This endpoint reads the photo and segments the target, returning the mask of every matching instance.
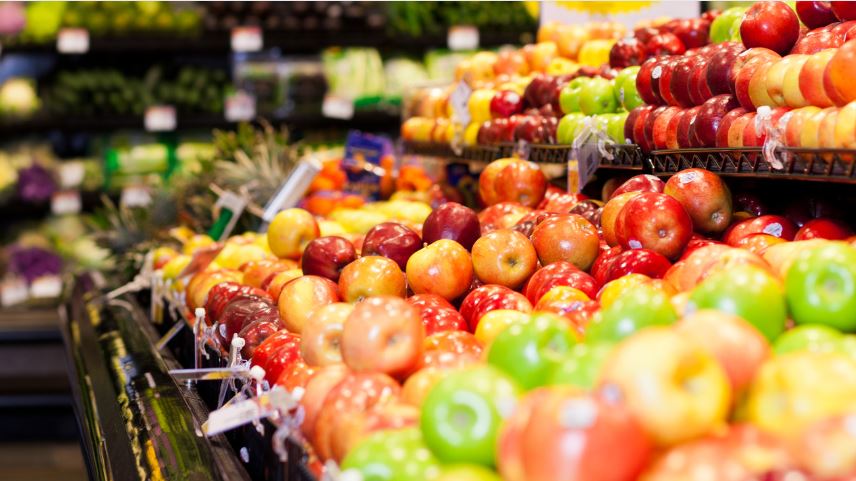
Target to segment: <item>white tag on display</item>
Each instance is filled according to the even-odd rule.
[[[89,52],[90,42],[88,30],[81,28],[62,28],[57,35],[57,52],[67,54],[83,54]]]
[[[62,188],[71,188],[79,186],[83,182],[85,175],[85,168],[83,162],[79,161],[68,161],[60,164],[58,171],[60,184]]]
[[[475,26],[465,25],[458,25],[449,28],[447,36],[447,45],[449,49],[454,51],[459,50],[473,50],[479,48],[479,30]]]
[[[469,98],[472,93],[472,88],[465,82],[461,80],[448,99],[451,104],[453,112],[453,121],[462,125],[466,125],[470,123],[471,117],[468,108],[468,102]]]
[[[224,104],[225,116],[226,120],[230,122],[249,121],[253,120],[256,116],[256,100],[254,96],[250,95],[243,91],[239,91],[227,97]]]
[[[29,295],[28,287],[26,281],[22,278],[14,278],[3,281],[0,285],[0,305],[4,306],[11,306],[26,301]]]
[[[52,214],[57,215],[75,214],[80,212],[82,208],[82,202],[80,192],[76,190],[68,190],[56,192],[51,196],[51,210]]]
[[[348,120],[353,118],[355,111],[354,102],[350,99],[333,95],[325,95],[322,106],[322,114],[324,117]]]
[[[256,52],[262,49],[263,43],[262,30],[257,26],[243,26],[234,28],[231,33],[231,47],[234,52]]]
[[[143,207],[151,204],[152,200],[151,195],[147,187],[140,185],[129,185],[122,189],[120,197],[120,204],[126,207]]]
[[[146,130],[152,132],[157,132],[172,131],[176,129],[177,123],[176,110],[174,106],[168,105],[155,105],[147,108],[145,113],[144,124]]]
[[[57,275],[46,275],[37,278],[30,284],[30,297],[35,298],[56,298],[62,293],[62,279]]]

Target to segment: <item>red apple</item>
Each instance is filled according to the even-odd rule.
[[[341,340],[343,328],[345,321],[354,309],[354,305],[340,302],[323,306],[312,313],[303,328],[300,343],[301,356],[307,365],[319,367],[342,363]]]
[[[672,125],[672,121],[682,110],[677,107],[667,107],[657,115],[653,122],[652,141],[654,148],[659,150],[668,148],[668,137],[670,133],[669,125]]]
[[[481,226],[481,233],[485,234],[497,229],[510,228],[516,224],[526,215],[532,211],[532,209],[521,205],[515,202],[500,202],[502,203],[492,205],[478,213],[478,219]]]
[[[517,160],[507,165],[497,174],[494,188],[499,202],[517,202],[525,206],[533,208],[538,205],[544,196],[547,185],[546,178],[538,165],[532,162]]]
[[[752,78],[758,69],[765,68],[771,63],[781,57],[775,52],[766,48],[754,48],[745,51],[738,55],[732,67],[731,73],[734,80],[732,90],[741,106],[749,110],[756,109],[749,95],[749,85]]]
[[[634,133],[635,125],[641,120],[643,126],[647,116],[653,109],[653,107],[649,105],[643,105],[634,109],[629,113],[624,125],[624,137],[628,143],[638,143]]]
[[[706,101],[701,107],[692,128],[693,134],[698,140],[702,147],[714,147],[716,144],[716,137],[718,129],[722,119],[729,111],[738,107],[738,103],[734,96],[722,94],[714,97]]]
[[[326,236],[312,240],[306,247],[302,255],[301,267],[305,275],[316,275],[327,278],[335,282],[339,280],[340,273],[344,267],[356,259],[356,253],[352,244],[344,238],[337,236]]]
[[[300,277],[289,282],[284,286],[279,297],[278,308],[284,325],[289,331],[300,334],[304,325],[312,313],[317,309],[328,304],[340,301],[338,285],[331,280],[318,276],[308,275]]]
[[[260,259],[262,260],[249,261],[242,265],[240,269],[243,274],[242,283],[249,286],[261,288],[263,283],[271,274],[297,268],[297,263],[289,259]]]
[[[672,259],[678,258],[691,237],[692,231],[692,220],[679,202],[669,195],[658,193],[642,193],[629,201],[621,210],[616,227],[616,232],[620,245],[626,249],[646,248]]]
[[[660,33],[650,38],[646,43],[646,54],[651,57],[662,55],[681,55],[686,51],[686,47],[677,36],[671,33]]]
[[[796,234],[794,238],[795,241],[819,238],[821,239],[840,240],[844,240],[853,235],[853,231],[849,226],[842,222],[834,219],[819,218],[810,220],[803,225]]]
[[[617,41],[610,50],[609,57],[609,66],[616,69],[622,69],[630,66],[641,65],[647,58],[646,50],[644,44],[636,38],[625,38]]]
[[[702,60],[698,65],[698,67],[692,74],[689,84],[689,88],[690,98],[693,105],[700,105],[702,104],[713,96],[713,94],[708,85],[706,80],[709,61],[708,58],[700,56]]]
[[[796,12],[802,22],[810,29],[820,28],[838,21],[838,19],[833,11],[829,2],[823,1],[796,1]]]
[[[494,118],[507,118],[514,114],[521,112],[523,108],[523,99],[520,94],[512,90],[501,90],[496,92],[490,102],[490,112]]]
[[[856,5],[854,5],[848,1],[832,1],[828,3],[830,3],[832,11],[839,20],[843,21],[847,21],[856,20]]]
[[[424,354],[418,366],[419,370],[426,368],[441,369],[457,368],[482,361],[483,346],[477,338],[469,332],[463,331],[447,331],[435,333],[424,340]]]
[[[422,230],[422,240],[429,245],[440,239],[449,239],[455,241],[469,250],[480,234],[480,225],[478,216],[472,209],[454,202],[448,202],[433,210],[425,220]]]
[[[314,441],[315,437],[314,432],[316,420],[320,411],[329,392],[341,382],[349,373],[347,367],[342,364],[338,364],[321,368],[312,375],[306,384],[304,394],[300,401],[301,407],[303,407],[305,416],[303,422],[300,427],[303,434],[308,440]]]
[[[662,180],[655,176],[647,174],[641,174],[632,177],[619,186],[612,194],[610,200],[620,195],[629,192],[664,192],[665,184]]]
[[[694,18],[690,19],[676,19],[667,23],[663,27],[678,37],[687,49],[703,48],[707,45],[709,40],[710,20],[703,18]]]
[[[669,57],[658,64],[660,68],[660,73],[658,81],[659,85],[658,90],[660,96],[666,104],[674,106],[679,106],[680,104],[676,98],[675,98],[671,89],[671,79],[673,78],[675,70],[680,61],[688,57],[673,56],[675,57]],[[656,68],[652,75],[656,75]]]
[[[696,231],[711,233],[718,233],[724,231],[731,222],[732,206],[731,192],[719,176],[707,170],[694,168],[684,170],[673,176],[666,183],[664,193],[673,197],[682,205],[691,218]]]
[[[344,322],[341,340],[342,358],[347,366],[355,372],[378,372],[397,377],[412,371],[421,357],[425,332],[419,310],[402,299],[388,296],[368,297],[358,304]]]
[[[412,255],[408,261],[406,268],[406,275],[409,286],[415,294],[427,293],[436,294],[448,300],[453,300],[464,294],[468,290],[473,278],[473,267],[469,252],[457,242],[446,239],[441,239],[421,249]]]
[[[739,107],[730,111],[724,116],[722,118],[716,134],[716,147],[729,147],[729,129],[734,121],[745,114],[746,110],[741,107]]]
[[[269,294],[264,290],[233,282],[228,281],[215,284],[209,291],[206,299],[204,305],[206,312],[206,323],[209,325],[219,321],[223,312],[230,303],[238,298],[251,298],[265,301],[270,304],[273,300]]]
[[[237,334],[247,325],[256,321],[264,321],[273,323],[281,328],[283,327],[277,307],[268,300],[250,296],[239,296],[226,305],[218,319],[220,326],[215,330],[216,336],[224,350],[228,352],[233,336]]]
[[[674,115],[670,119],[666,127],[666,149],[674,150],[680,148],[678,140],[678,126],[685,115],[688,111],[684,109],[681,109]]]
[[[716,95],[733,93],[731,86],[735,80],[731,76],[732,68],[738,56],[743,50],[743,45],[736,42],[731,42],[729,48],[724,48],[713,54],[708,63],[705,73],[705,81],[712,95]]]
[[[664,56],[649,59],[642,64],[636,78],[636,84],[637,90],[640,96],[645,103],[651,105],[659,105],[664,103],[659,91],[659,80],[662,74],[662,68],[659,63],[669,58]]]
[[[615,246],[619,244],[616,228],[618,217],[622,209],[630,199],[641,193],[641,191],[631,191],[615,196],[606,203],[603,209],[601,217],[601,224],[604,241],[610,246]]]
[[[691,81],[693,74],[697,72],[702,66],[704,59],[700,56],[685,56],[678,59],[671,71],[669,82],[667,85],[670,92],[670,98],[667,100],[674,100],[674,105],[686,108],[696,105],[691,92]]]
[[[474,332],[482,316],[490,311],[502,309],[515,310],[529,313],[532,309],[532,303],[524,296],[504,286],[496,285],[483,285],[472,290],[461,303],[460,312],[469,327],[469,332]]]
[[[394,222],[385,222],[372,227],[367,233],[362,245],[361,256],[381,256],[386,257],[396,262],[401,270],[405,269],[407,261],[411,255],[422,247],[423,243],[419,235],[407,226]]]
[[[763,215],[761,216],[745,220],[730,226],[723,236],[723,240],[727,245],[735,246],[739,240],[751,234],[760,233],[768,234],[788,240],[793,240],[796,234],[797,230],[796,226],[789,220],[783,217],[775,215]]]
[[[695,138],[694,131],[694,126],[702,106],[697,106],[685,111],[677,125],[676,140],[680,148],[686,148],[697,147],[698,142]]]
[[[606,283],[606,276],[609,270],[611,263],[617,256],[623,252],[622,248],[616,245],[616,246],[601,251],[601,252],[595,261],[590,271],[591,276],[595,279],[597,285],[601,286]]]
[[[581,291],[591,298],[595,298],[598,290],[599,286],[595,279],[590,275],[580,270],[569,262],[559,261],[539,269],[530,279],[522,292],[532,304],[536,304],[552,287],[564,285],[575,288]]]
[[[776,1],[772,2],[758,2],[752,5],[746,12],[740,26],[741,39],[747,48],[761,47],[768,48],[782,55],[787,54],[796,42],[799,35],[799,20],[795,12],[785,2]]]
[[[581,216],[574,214],[561,214],[549,218],[535,227],[532,236],[532,242],[542,266],[561,261],[570,262],[580,269],[585,270],[589,269],[597,256],[599,249],[599,241],[597,229],[588,221]]]
[[[532,274],[537,269],[538,257],[536,247],[526,236],[514,230],[506,229],[500,229],[489,233],[477,240],[472,248],[472,259],[475,275],[486,284],[498,284],[514,289],[522,285]],[[595,241],[598,236],[595,230]],[[540,226],[535,228],[536,233]],[[535,237],[533,233],[533,242]]]
[[[651,114],[657,107],[652,106],[646,106],[637,117],[633,125],[632,132],[630,139],[639,146],[642,150],[647,152],[652,150],[653,146],[647,143],[644,134],[644,127],[648,120]],[[626,131],[627,126],[625,126]]]
[[[442,297],[432,294],[418,294],[407,298],[406,301],[418,309],[425,329],[426,335],[429,336],[437,332],[452,330],[467,330],[468,326],[462,315],[447,301]]]
[[[607,267],[602,277],[603,284],[619,278],[629,274],[643,274],[653,279],[662,279],[671,266],[671,262],[664,256],[648,249],[631,249],[619,253],[613,258]]]
[[[367,256],[360,258],[349,264],[344,268],[340,277],[338,287],[342,299],[347,302],[357,302],[369,297],[384,295],[389,296],[406,297],[406,287],[405,276],[396,262],[388,258],[379,256]]]

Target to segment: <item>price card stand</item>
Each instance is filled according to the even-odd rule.
[[[766,132],[765,139],[762,148],[762,152],[764,159],[772,171],[780,171],[784,169],[785,165],[783,161],[787,161],[789,153],[784,149],[784,142],[785,128],[790,119],[793,114],[790,112],[784,114],[775,123],[772,117],[772,109],[768,106],[762,106],[757,108],[757,114],[755,118],[755,127],[757,132]]]
[[[148,107],[145,113],[144,122],[145,129],[150,132],[161,132],[174,131],[177,126],[177,119],[175,107],[170,105],[156,105]]]
[[[256,110],[257,106],[255,97],[241,90],[239,90],[225,99],[224,106],[225,119],[230,122],[251,121],[256,118]]]
[[[452,120],[454,127],[454,135],[451,144],[453,151],[458,155],[462,154],[462,149],[464,130],[471,120],[471,116],[468,107],[468,102],[473,90],[465,81],[460,81],[449,97],[449,101],[452,108]]]
[[[263,47],[263,38],[261,28],[257,26],[241,26],[233,29],[231,33],[231,47],[234,52],[247,53],[260,51]]]
[[[65,54],[84,54],[88,52],[90,47],[90,40],[88,30],[81,28],[62,28],[57,34],[57,52]]]
[[[454,51],[467,50],[476,50],[479,46],[479,31],[475,26],[467,25],[459,25],[450,27],[447,34],[447,45],[449,49]]]
[[[214,211],[219,213],[217,218],[208,233],[209,236],[217,240],[223,240],[228,238],[248,203],[248,199],[229,191],[223,191],[220,195],[214,207]]]
[[[353,119],[355,112],[355,107],[353,99],[346,98],[341,96],[331,95],[327,94],[324,98],[322,105],[322,115],[325,117],[337,119],[348,120]]]
[[[594,123],[591,117],[585,117],[583,127],[572,143],[568,161],[568,191],[574,193],[581,192],[591,179],[600,165],[601,158],[613,159],[613,154],[605,147],[614,143],[599,126]]]
[[[263,233],[267,231],[268,226],[278,212],[281,210],[295,206],[304,195],[312,182],[321,170],[321,166],[319,161],[313,157],[307,157],[299,162],[293,171],[265,206],[262,218],[263,223],[259,231]]]

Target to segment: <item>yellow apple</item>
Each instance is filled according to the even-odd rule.
[[[791,59],[786,64],[786,68],[782,85],[782,92],[784,105],[793,108],[801,107],[809,105],[809,103],[802,93],[800,86],[800,73],[810,57],[810,55],[796,54],[787,56],[782,60]],[[778,101],[778,97],[774,99]]]
[[[593,39],[585,42],[580,49],[578,58],[578,62],[582,65],[597,67],[609,63],[609,53],[616,40],[610,39]]]
[[[835,146],[838,148],[852,149],[856,148],[856,102],[850,102],[839,110],[836,120],[835,127]]]
[[[497,91],[490,89],[477,89],[473,91],[468,100],[467,107],[471,117],[471,122],[479,124],[491,120],[490,103]]]
[[[311,213],[303,209],[297,208],[291,208],[279,212],[270,223],[267,234],[268,243],[272,251],[277,257],[295,259],[299,258],[307,244],[319,236],[320,232],[318,225]]]
[[[749,84],[748,91],[751,102],[756,108],[762,106],[774,106],[776,105],[768,92],[767,81],[767,74],[775,63],[766,63],[759,66],[752,75]]]
[[[519,311],[504,309],[490,311],[482,316],[478,322],[474,335],[484,346],[489,346],[495,338],[509,326],[520,323],[528,322],[530,318],[530,314]]]

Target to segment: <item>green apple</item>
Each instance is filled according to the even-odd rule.
[[[424,443],[419,428],[408,428],[404,429],[384,430],[370,435],[358,443],[348,454],[340,465],[343,470],[355,470],[362,474],[362,481],[395,481],[400,480],[429,481],[435,479],[441,472],[441,465]]]
[[[844,336],[838,331],[829,327],[822,325],[810,325],[806,324],[794,328],[779,336],[773,346],[774,352],[778,355],[801,351],[823,352],[836,351],[840,350],[842,341]]]
[[[436,478],[432,481],[502,481],[498,474],[491,470],[481,466],[462,464],[460,465],[452,465],[444,467],[439,477]]]
[[[571,351],[577,340],[567,320],[561,316],[545,312],[532,314],[530,322],[512,325],[499,334],[490,346],[487,356],[487,362],[508,374],[523,388],[529,390],[546,384],[549,375]]]
[[[562,113],[567,114],[580,111],[580,100],[583,89],[583,87],[592,79],[588,77],[578,77],[573,79],[561,89],[559,97],[559,103]]]
[[[496,463],[496,452],[497,434],[502,423],[512,412],[522,391],[513,379],[498,368],[488,365],[481,365],[451,372],[431,389],[423,403],[420,424],[424,440],[433,453],[444,463],[470,463],[493,467]]]
[[[583,86],[579,102],[580,109],[584,114],[589,115],[614,112],[618,109],[618,105],[613,83],[609,80],[599,77],[591,79]]]
[[[558,145],[559,144],[569,145],[573,143],[574,139],[583,126],[583,120],[586,116],[578,111],[573,113],[570,113],[562,117],[557,126],[557,131],[556,136]]]
[[[593,389],[597,383],[601,368],[608,355],[612,352],[614,345],[606,343],[597,343],[593,344],[581,344],[574,346],[570,354],[558,365],[553,370],[548,378],[547,385],[569,385],[588,390]]]
[[[629,141],[624,136],[625,129],[624,129],[627,117],[629,116],[629,112],[621,112],[613,115],[609,120],[606,132],[609,138],[618,144],[624,144]]]
[[[845,242],[829,242],[824,245],[807,250],[799,254],[788,270],[785,279],[785,288],[788,306],[793,319],[798,324],[823,324],[845,332],[856,332],[856,249]]]
[[[741,317],[751,323],[772,343],[784,331],[787,315],[784,291],[780,282],[765,270],[754,265],[744,264],[730,269],[717,271],[699,284],[691,293],[687,306],[688,312],[703,309],[712,309],[730,313]]]
[[[636,77],[640,68],[639,66],[632,66],[621,70],[615,79],[615,91],[618,103],[626,110],[629,111],[645,103],[639,95],[636,86]]]
[[[663,325],[672,325],[677,319],[677,315],[668,295],[659,289],[644,284],[632,289],[601,311],[601,318],[599,322],[593,323],[589,326],[586,332],[586,343],[616,343],[645,327]]]
[[[747,9],[747,7],[738,6],[727,9],[720,14],[710,25],[709,36],[711,43],[720,43],[730,40],[732,35],[732,27],[735,21],[742,20],[743,15]],[[737,29],[739,33],[739,24]]]

